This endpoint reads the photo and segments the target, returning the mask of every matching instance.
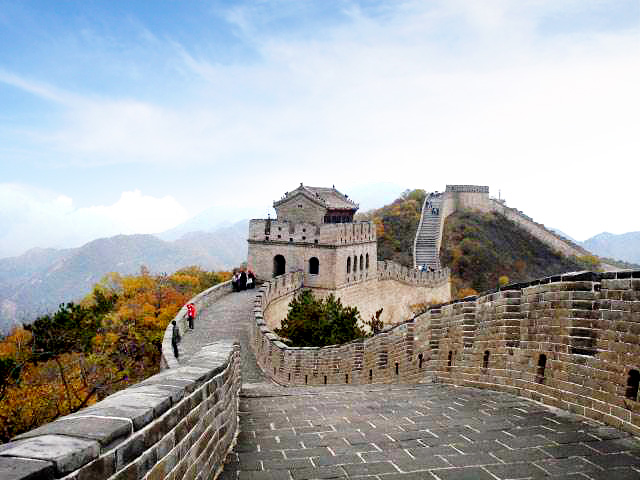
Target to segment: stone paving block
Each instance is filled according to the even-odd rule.
[[[284,450],[284,453],[287,459],[302,458],[307,458],[321,456],[325,455],[330,454],[329,450],[325,447],[314,447],[312,448],[304,449]]]
[[[453,455],[444,457],[447,462],[456,467],[484,465],[500,463],[502,462],[488,453],[471,453],[473,454]]]
[[[633,438],[622,438],[618,439],[608,440],[594,442],[590,442],[588,446],[601,453],[612,453],[628,451],[635,452],[640,452],[640,441]]]
[[[479,467],[465,467],[463,468],[454,468],[443,470],[441,469],[432,471],[433,474],[436,475],[439,480],[495,480],[495,477],[490,474],[485,470]]]
[[[377,478],[381,480],[436,480],[432,473],[426,472],[420,472],[418,473],[399,473],[379,475]]]
[[[326,467],[309,468],[292,470],[291,473],[294,480],[326,479],[339,478],[347,478],[347,474],[339,467],[335,466],[324,466]]]
[[[358,455],[338,455],[334,456],[324,456],[316,457],[312,459],[313,463],[317,466],[327,466],[364,463],[363,459]]]
[[[587,458],[588,460],[604,469],[616,468],[626,466],[640,467],[640,458],[626,453],[613,453],[609,454],[598,455]]]
[[[547,460],[534,462],[537,466],[552,475],[565,475],[571,473],[591,472],[600,470],[600,468],[581,457],[571,457],[573,458]]]
[[[381,450],[372,444],[360,444],[356,446],[351,446],[346,444],[344,445],[333,445],[326,448],[330,449],[335,455],[356,454],[366,452],[377,451]]]
[[[312,468],[313,464],[310,458],[301,458],[299,459],[287,459],[267,460],[263,460],[262,462],[264,470],[292,470],[297,469]]]
[[[431,457],[427,457],[411,459],[407,460],[403,459],[393,459],[392,462],[397,468],[404,472],[408,472],[423,471],[436,468],[442,468],[451,467],[452,465],[443,458],[445,457],[436,456]]]
[[[588,446],[590,444],[566,444],[568,445],[550,446],[545,446],[540,449],[553,458],[565,458],[575,456],[588,456],[600,453]]]
[[[541,448],[533,447],[535,448],[528,448],[512,450],[496,450],[491,452],[493,456],[494,456],[506,463],[511,463],[543,460],[553,458]]]
[[[550,433],[542,435],[547,439],[560,444],[572,444],[584,442],[590,442],[599,441],[596,437],[584,432],[568,432],[566,433]]]
[[[343,468],[349,476],[368,475],[374,475],[386,473],[395,473],[399,471],[392,463],[388,462],[371,462],[373,463],[353,464],[344,465],[340,468]]]
[[[589,472],[588,477],[589,475],[590,480],[638,480],[640,477],[640,469],[636,469],[629,467],[624,467],[620,468],[616,468],[615,470],[609,470],[597,472]]]
[[[503,464],[489,465],[485,466],[485,469],[497,477],[502,480],[531,479],[547,478],[547,473],[532,463],[511,463],[509,464]]]

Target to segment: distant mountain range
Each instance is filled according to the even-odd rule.
[[[109,272],[128,274],[138,273],[142,264],[155,273],[165,272],[170,273],[188,265],[197,265],[209,270],[226,270],[234,267],[246,260],[248,221],[244,220],[239,222],[210,231],[190,232],[173,241],[165,241],[153,235],[123,235],[95,240],[78,248],[66,249],[33,249],[20,256],[0,259],[0,332],[6,332],[15,322],[28,323],[38,315],[54,310],[63,302],[78,300],[90,292],[93,285]]]
[[[581,243],[585,248],[598,256],[620,260],[636,264],[640,264],[640,231],[635,232],[630,232],[618,235],[605,232],[592,237]]]

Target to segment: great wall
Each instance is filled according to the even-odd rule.
[[[451,301],[449,270],[440,269],[433,254],[421,257],[435,271],[419,271],[376,259],[375,229],[368,222],[352,223],[356,204],[335,190],[301,186],[275,203],[278,219],[252,220],[249,235],[249,265],[264,282],[254,293],[231,293],[229,282],[214,287],[193,298],[201,313],[195,332],[188,331],[183,311],[175,317],[185,339],[180,360],[173,357],[168,327],[162,351],[162,372],[79,412],[29,432],[0,447],[0,479],[131,479],[352,478],[401,479],[614,478],[640,478],[640,407],[640,271],[566,273]],[[288,302],[303,288],[322,296],[330,293],[359,308],[365,318],[382,306],[386,328],[377,335],[346,344],[319,348],[293,348],[272,332],[286,314]],[[427,222],[424,209],[413,250],[420,247],[421,228],[429,225],[429,249],[439,250],[445,218],[458,209],[500,212],[567,256],[588,253],[488,195],[488,187],[449,185],[444,193],[432,195]],[[412,315],[412,305],[431,303],[424,313]]]

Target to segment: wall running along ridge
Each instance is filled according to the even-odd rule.
[[[300,275],[288,274],[264,285],[258,293],[254,310],[256,322],[252,335],[252,343],[259,364],[272,379],[283,385],[316,385],[346,383],[399,383],[431,381],[499,390],[530,398],[640,435],[640,403],[629,382],[634,370],[640,372],[640,270],[601,273],[581,272],[555,276],[527,283],[506,286],[497,291],[432,307],[423,314],[370,338],[342,345],[319,348],[288,348],[265,324],[270,305],[292,297],[301,286]]]
[[[437,243],[438,252],[440,249],[445,220],[448,216],[459,210],[467,210],[478,211],[487,213],[496,212],[501,214],[556,251],[566,256],[579,256],[592,255],[587,250],[575,243],[548,229],[542,224],[535,221],[517,209],[508,207],[502,202],[489,197],[489,188],[485,186],[459,185],[447,185],[446,190],[443,195],[443,200],[441,211],[440,237]]]
[[[240,348],[238,344],[219,342],[203,347],[192,359],[188,365],[164,371],[113,395],[94,405],[16,437],[12,442],[0,446],[0,478],[7,480],[47,479],[88,480],[215,478],[219,473],[228,452],[233,445],[238,428],[238,398],[241,381]]]

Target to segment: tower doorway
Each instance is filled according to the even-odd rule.
[[[279,276],[284,274],[286,270],[286,261],[283,255],[277,255],[274,257],[273,264],[273,276]]]

